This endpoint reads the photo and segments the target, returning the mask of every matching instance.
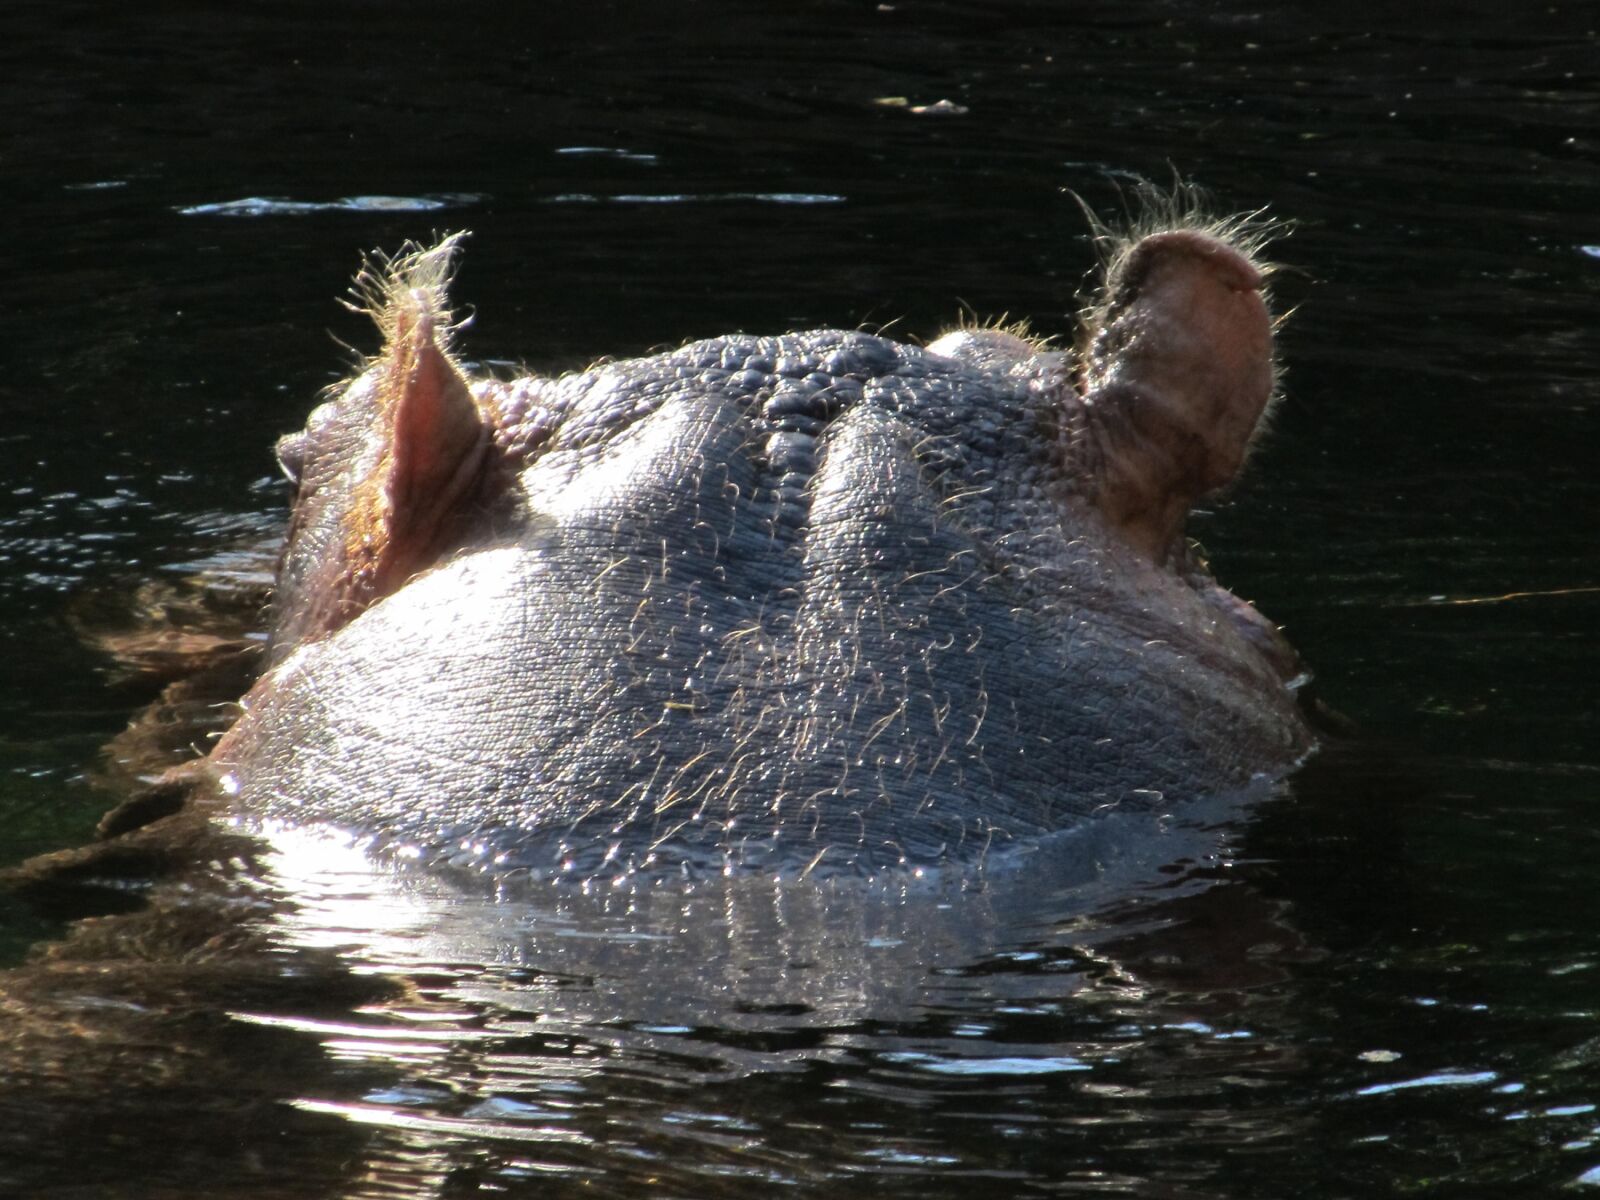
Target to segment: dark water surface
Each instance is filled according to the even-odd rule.
[[[1287,399],[1242,488],[1194,522],[1220,578],[1287,626],[1329,702],[1366,730],[1216,836],[1172,825],[1095,874],[1093,844],[977,891],[773,889],[483,899],[382,875],[313,844],[276,862],[279,892],[227,888],[217,929],[180,948],[151,944],[145,971],[65,970],[12,987],[0,1012],[0,1194],[53,1197],[1098,1195],[1160,1198],[1581,1195],[1600,1186],[1600,856],[1595,435],[1600,424],[1600,10],[1585,4],[1433,4],[1370,20],[1359,6],[1215,3],[547,4],[507,22],[490,6],[357,3],[111,6],[57,1],[0,13],[7,331],[0,387],[0,861],[79,843],[111,800],[86,777],[147,692],[114,684],[72,629],[77,607],[212,556],[281,519],[269,449],[347,362],[329,336],[370,349],[369,331],[334,304],[362,250],[462,226],[473,230],[457,294],[476,311],[467,354],[549,371],[719,332],[869,324],[927,338],[970,308],[1066,335],[1092,252],[1072,191],[1109,213],[1133,180],[1185,174],[1233,209],[1265,205],[1296,228],[1278,249]],[[67,927],[7,901],[0,909],[0,962],[13,967]],[[177,969],[248,933],[277,965],[263,977]]]

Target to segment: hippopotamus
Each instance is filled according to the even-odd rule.
[[[222,810],[254,826],[332,827],[383,859],[441,869],[546,878],[716,873],[870,873],[980,862],[1116,811],[1159,813],[1287,773],[1314,745],[1295,693],[1304,672],[1274,624],[1216,582],[1184,529],[1191,507],[1236,479],[1278,388],[1265,266],[1250,225],[1177,214],[1106,241],[1101,286],[1075,347],[1054,347],[1017,326],[966,326],[919,346],[852,329],[718,337],[556,376],[493,377],[466,369],[448,287],[464,234],[365,261],[353,293],[381,330],[382,348],[276,448],[294,495],[272,603],[266,666],[201,769]]]

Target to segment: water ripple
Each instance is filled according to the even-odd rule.
[[[1428,1088],[1476,1086],[1492,1083],[1500,1077],[1493,1071],[1470,1072],[1447,1070],[1410,1079],[1381,1084],[1375,1084],[1359,1089],[1356,1094],[1362,1096],[1388,1094],[1405,1090]]]
[[[377,212],[427,212],[462,207],[477,203],[483,199],[481,195],[469,193],[448,193],[428,196],[359,195],[327,201],[306,201],[277,197],[248,197],[235,200],[177,207],[174,211],[183,216],[261,217],[282,216],[299,216],[332,211]]]
[[[577,204],[696,204],[736,202],[750,202],[789,205],[823,205],[844,203],[847,199],[846,195],[829,193],[789,192],[740,192],[691,193],[629,193],[605,194],[575,192],[559,194],[545,198],[546,203]]]

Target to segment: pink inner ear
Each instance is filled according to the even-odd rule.
[[[392,369],[392,447],[393,469],[389,482],[390,497],[399,508],[425,508],[448,498],[449,486],[463,464],[480,449],[486,435],[483,419],[462,377],[437,343],[434,315],[420,308],[396,331],[404,342],[397,349]]]
[[[440,345],[436,316],[420,295],[414,308],[399,311],[381,400],[390,446],[380,469],[388,511],[375,573],[373,599],[389,594],[413,575],[431,565],[447,548],[448,537],[460,524],[483,477],[491,431],[459,371]]]

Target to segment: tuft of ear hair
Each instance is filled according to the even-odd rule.
[[[1130,284],[1127,268],[1133,251],[1142,239],[1159,233],[1181,231],[1196,233],[1222,242],[1244,257],[1265,282],[1280,270],[1265,254],[1268,246],[1293,232],[1292,223],[1268,216],[1266,208],[1219,216],[1210,195],[1198,185],[1178,178],[1169,189],[1143,180],[1126,195],[1123,220],[1114,222],[1103,218],[1079,195],[1069,192],[1085,215],[1098,261],[1097,286],[1081,308],[1081,330],[1092,331],[1102,326]],[[1270,290],[1261,288],[1264,301],[1271,307]]]
[[[456,334],[470,323],[470,318],[457,318],[451,308],[448,294],[455,275],[457,257],[469,231],[458,231],[442,237],[429,246],[407,240],[392,255],[377,249],[367,252],[342,304],[348,309],[372,319],[384,340],[380,351],[362,364],[364,368],[390,355],[419,323],[433,329],[439,348],[447,354],[452,351]]]

